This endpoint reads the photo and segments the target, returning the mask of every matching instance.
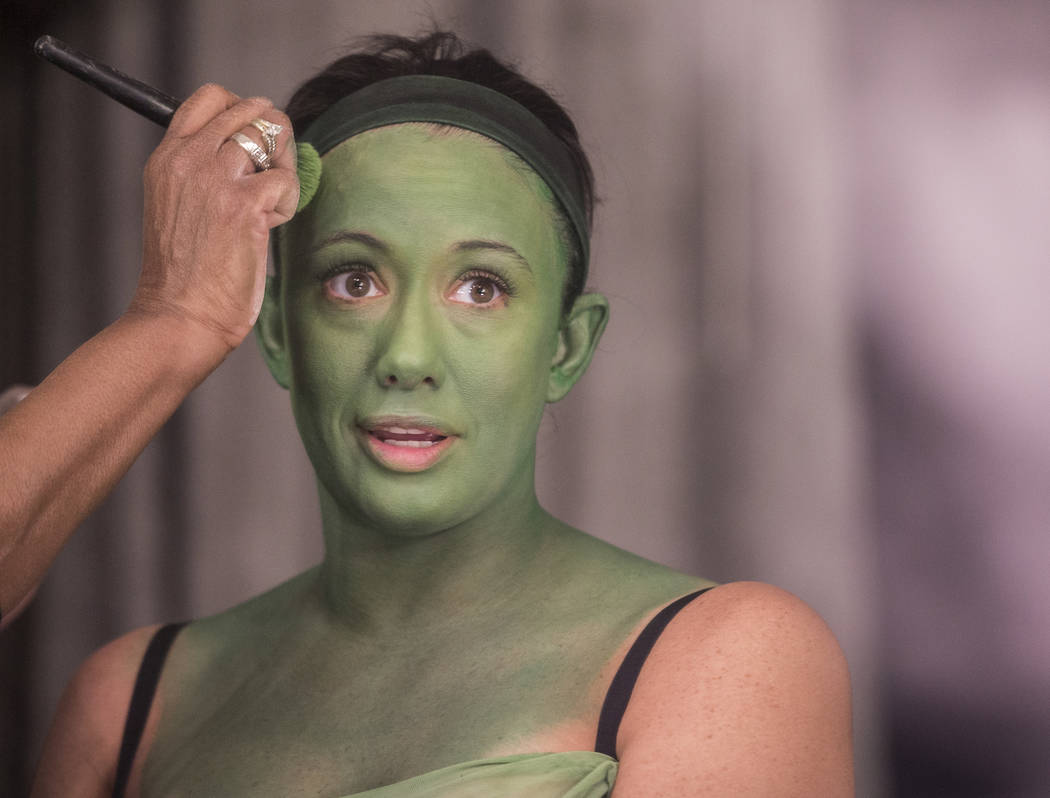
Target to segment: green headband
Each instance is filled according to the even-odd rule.
[[[381,80],[344,97],[325,110],[298,138],[298,143],[309,143],[320,156],[352,136],[370,129],[407,122],[434,122],[470,130],[498,142],[522,158],[546,183],[562,207],[574,231],[581,249],[583,270],[586,275],[589,253],[589,227],[583,186],[568,148],[529,110],[504,94],[472,82],[434,75],[410,75]]]

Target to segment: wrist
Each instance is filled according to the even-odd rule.
[[[133,303],[116,323],[119,328],[124,328],[150,352],[151,356],[175,374],[196,384],[200,382],[224,360],[240,342],[236,337],[212,327],[186,314],[170,308]]]
[[[217,293],[200,297],[169,296],[171,289],[158,291],[143,278],[126,312],[148,318],[174,319],[187,322],[189,328],[199,327],[203,338],[209,335],[217,336],[226,349],[227,354],[238,346],[251,331],[261,303],[261,293],[265,285],[265,278],[259,278],[257,289],[260,297],[253,312],[248,305],[233,295],[225,296]]]

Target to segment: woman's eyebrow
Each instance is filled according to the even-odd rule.
[[[340,231],[330,235],[325,238],[314,248],[314,252],[336,243],[354,242],[363,244],[384,254],[389,254],[389,248],[384,242],[369,234],[360,232],[346,231]]]
[[[487,250],[491,250],[508,254],[525,268],[531,272],[531,267],[527,260],[516,250],[512,247],[506,244],[497,241],[476,239],[458,242],[451,248],[455,252],[469,252]]]

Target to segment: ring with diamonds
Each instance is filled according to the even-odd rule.
[[[272,158],[277,148],[277,137],[284,129],[282,125],[270,122],[261,118],[255,118],[249,123],[261,132],[266,148],[266,154]]]
[[[272,168],[273,164],[268,154],[254,141],[246,135],[240,132],[236,132],[231,136],[231,140],[235,141],[247,154],[256,168],[256,171],[264,171]]]

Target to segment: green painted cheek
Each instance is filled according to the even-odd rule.
[[[306,450],[321,482],[327,484],[338,477],[338,470],[332,456],[338,449],[340,431],[337,426],[341,416],[338,397],[363,381],[363,370],[345,347],[324,346],[307,328],[291,336],[289,342],[293,355],[293,375],[291,391],[292,409]]]

